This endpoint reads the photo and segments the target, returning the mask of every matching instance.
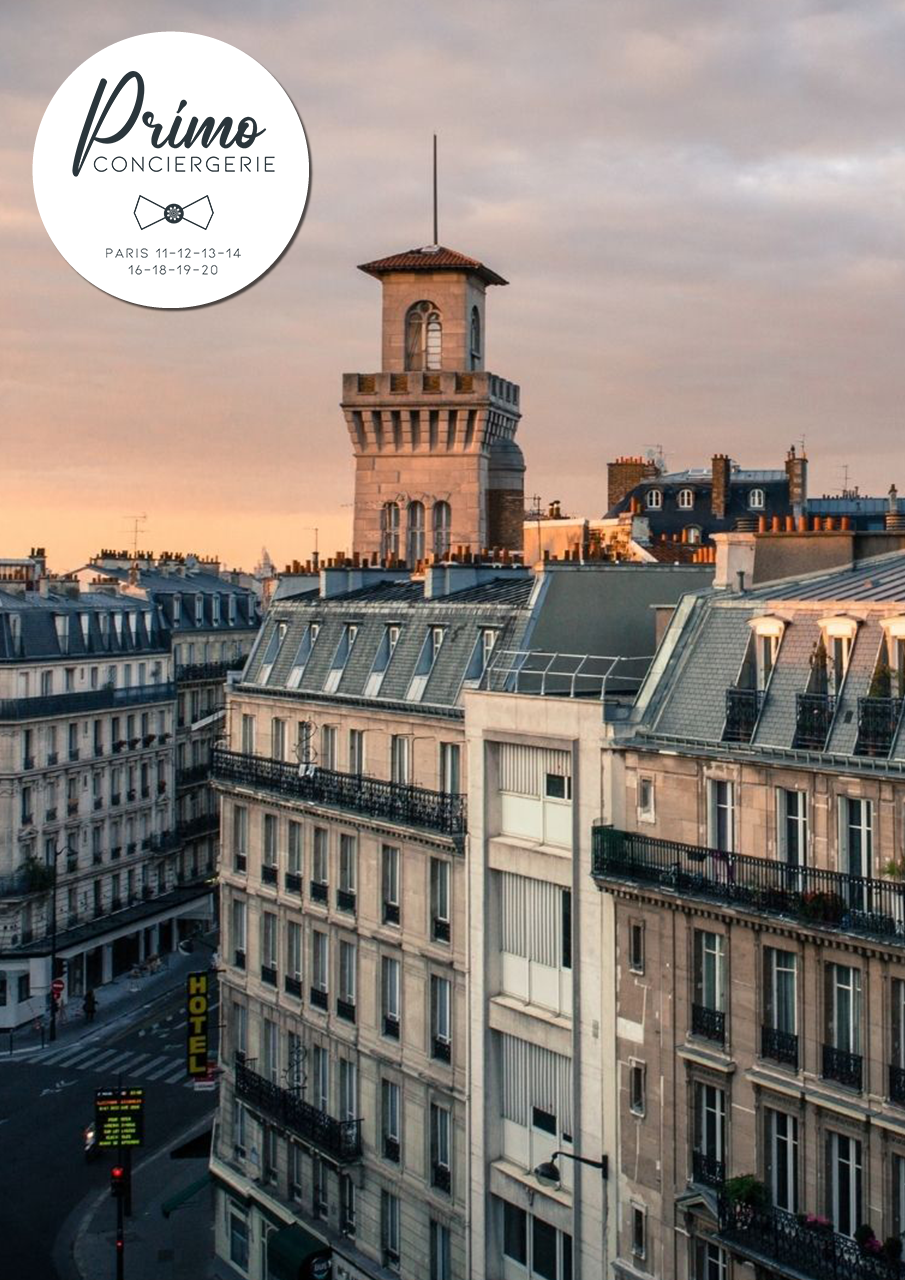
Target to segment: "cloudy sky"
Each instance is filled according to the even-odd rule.
[[[322,552],[349,545],[352,465],[339,405],[342,371],[378,368],[379,285],[355,269],[357,262],[430,241],[430,138],[441,135],[441,242],[485,260],[511,282],[489,295],[487,367],[521,384],[528,489],[577,513],[601,513],[607,459],[661,445],[671,466],[699,465],[721,450],[752,466],[779,466],[789,443],[806,438],[813,492],[838,491],[845,474],[866,493],[905,486],[902,431],[905,366],[905,6],[900,3],[807,3],[802,0],[427,0],[181,0],[177,3],[31,0],[4,6],[0,26],[0,247],[2,254],[0,554],[20,554],[43,542],[56,569],[71,566],[102,545],[128,544],[128,518],[146,514],[145,546],[210,552],[248,568],[266,543],[277,563],[309,555],[317,525]],[[31,151],[44,108],[62,81],[85,57],[126,36],[166,29],[193,31],[231,42],[266,66],[291,94],[305,125],[312,158],[312,188],[303,227],[279,266],[241,296],[201,310],[156,311],[116,301],[88,284],[58,255],[38,218],[31,183]]]

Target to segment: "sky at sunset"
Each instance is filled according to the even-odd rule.
[[[813,494],[840,489],[844,465],[864,493],[905,487],[902,426],[905,367],[905,9],[900,3],[817,4],[794,0],[457,0],[456,4],[226,0],[127,3],[5,3],[0,18],[0,248],[2,252],[0,375],[0,554],[15,555],[43,543],[57,571],[79,564],[100,547],[129,544],[128,520],[144,513],[147,548],[195,550],[250,568],[265,544],[278,565],[310,554],[317,525],[322,553],[349,547],[353,464],[339,403],[342,372],[379,366],[379,285],[355,264],[430,241],[430,134],[440,134],[440,242],[483,260],[511,282],[489,294],[487,367],[521,384],[527,492],[562,500],[564,510],[599,516],[605,506],[605,462],[619,454],[662,446],[670,467],[705,464],[719,450],[750,466],[781,466],[788,444],[806,438]],[[56,252],[37,214],[31,182],[31,149],[45,106],[64,79],[85,57],[126,36],[165,29],[194,31],[230,42],[261,62],[289,92],[306,127],[313,180],[304,224],[278,267],[238,297],[198,310],[156,311],[115,300],[86,283]]]

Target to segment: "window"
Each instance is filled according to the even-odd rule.
[[[572,1239],[567,1233],[561,1232],[538,1217],[506,1201],[502,1201],[503,1255],[527,1270],[529,1277],[541,1280],[572,1280]]]
[[[286,943],[287,961],[286,976],[300,982],[301,976],[302,936],[302,926],[298,921],[288,920],[287,925]]]
[[[309,721],[298,721],[296,753],[297,758],[305,774],[310,774],[314,761],[313,734],[314,725]]]
[[[287,869],[290,874],[300,877],[302,869],[302,825],[291,819],[288,823],[288,862]]]
[[[861,975],[859,970],[845,965],[828,964],[826,968],[826,1024],[828,1045],[847,1054],[861,1055]]]
[[[764,947],[764,1012],[767,1026],[791,1034],[797,1034],[797,957],[795,953],[770,947]]]
[[[327,1050],[321,1045],[313,1045],[312,1060],[313,1076],[312,1085],[314,1105],[321,1111],[327,1111],[329,1107],[329,1056]]]
[[[571,801],[571,777],[561,774],[548,772],[545,776],[545,788],[544,793],[546,797],[551,799]]]
[[[268,642],[266,646],[257,678],[257,683],[263,685],[267,683],[279,653],[287,632],[287,623],[278,621],[273,627]]]
[[[442,560],[448,557],[450,551],[451,533],[451,509],[449,503],[442,501],[434,503],[432,512],[433,552],[436,557]]]
[[[26,1002],[31,998],[30,983],[30,975],[26,973],[18,975],[17,980],[17,1000],[20,1004]]]
[[[400,1033],[400,964],[398,960],[385,956],[381,960],[382,1012],[383,1018],[383,1034],[394,1039],[399,1039]]]
[[[349,1174],[339,1174],[340,1215],[340,1230],[344,1236],[354,1236],[356,1227],[355,1204],[355,1187]]]
[[[254,754],[255,750],[255,717],[250,714],[242,714],[241,729],[242,752],[245,754]]]
[[[658,489],[649,489],[646,495],[646,505],[649,510],[660,510],[662,507],[662,491]]]
[[[698,1238],[695,1242],[695,1280],[728,1280],[728,1262],[727,1255],[721,1247],[711,1241]]]
[[[340,940],[339,949],[339,990],[337,1010],[340,1015],[350,1021],[355,1021],[356,991],[356,945]]]
[[[327,935],[315,929],[312,934],[312,988],[311,997],[312,1003],[321,1008],[326,1008],[326,997],[328,990],[329,958],[329,941]]]
[[[781,860],[792,866],[804,866],[807,859],[808,831],[807,812],[807,793],[795,790],[777,789],[777,800],[778,847]]]
[[[862,1169],[861,1144],[858,1140],[836,1132],[828,1132],[826,1139],[826,1161],[827,1215],[838,1233],[851,1236],[863,1220],[862,1211]]]
[[[340,1120],[345,1121],[351,1121],[358,1118],[357,1068],[355,1062],[345,1059],[340,1059],[339,1068],[340,1110]]]
[[[718,1187],[723,1182],[725,1163],[726,1116],[725,1095],[723,1089],[699,1081],[694,1084],[695,1111],[694,1116],[694,1181]]]
[[[641,776],[638,780],[638,796],[637,805],[639,821],[651,823],[655,821],[654,786],[653,778]]]
[[[503,1255],[524,1266],[527,1266],[527,1215],[526,1211],[504,1200],[503,1205]]]
[[[363,730],[351,729],[349,733],[349,773],[361,775],[364,771],[364,744],[365,736]]]
[[[321,767],[330,770],[335,770],[337,762],[337,727],[332,725],[323,725],[320,732],[320,742],[321,746],[320,757]]]
[[[277,918],[274,913],[265,911],[262,915],[262,927],[261,958],[262,966],[269,969],[274,969],[276,965],[277,937]]]
[[[315,1155],[312,1159],[312,1205],[313,1215],[316,1220],[326,1217],[328,1211],[327,1188],[327,1168],[322,1159]]]
[[[400,1205],[399,1200],[395,1195],[385,1190],[381,1190],[381,1241],[384,1266],[394,1270],[398,1270],[400,1261]]]
[[[319,631],[319,624],[312,623],[306,626],[287,679],[287,688],[298,688],[301,682]]]
[[[430,1225],[430,1280],[452,1280],[451,1253],[451,1233],[447,1226],[431,1218]]]
[[[442,340],[442,330],[440,312],[432,301],[422,300],[410,307],[406,317],[406,355],[405,364],[406,370],[439,370],[441,366]]]
[[[305,1082],[304,1075],[304,1062],[306,1054],[303,1048],[300,1035],[296,1032],[289,1031],[287,1035],[287,1064],[285,1073],[287,1086],[291,1091],[299,1091]]]
[[[679,490],[677,498],[677,504],[679,509],[684,510],[691,510],[694,506],[694,491],[689,488],[684,488]]]
[[[385,924],[400,924],[399,860],[399,851],[397,847],[383,845],[382,850],[382,893],[383,903],[382,918]]]
[[[359,628],[353,624],[346,624],[332,661],[330,670],[324,684],[324,691],[328,693],[336,692],[355,644]]]
[[[407,563],[410,568],[423,561],[425,553],[425,511],[424,504],[419,501],[413,501],[408,504],[407,513],[408,524],[407,529]]]
[[[636,973],[644,973],[645,963],[645,928],[643,922],[630,922],[629,927],[629,969]]]
[[[431,974],[430,983],[431,1026],[431,1057],[446,1062],[451,1061],[451,981]]]
[[[767,1107],[764,1113],[766,1182],[771,1194],[772,1201],[775,1206],[790,1213],[798,1212],[798,1121],[796,1117]]]
[[[233,810],[233,847],[234,855],[237,860],[236,870],[244,870],[248,849],[248,810],[244,806],[234,805]],[[240,866],[237,859],[243,859]]]
[[[282,719],[274,717],[271,723],[271,757],[276,760],[282,761],[286,759],[286,722]]]
[[[354,911],[356,904],[356,882],[357,842],[355,836],[347,833],[341,833],[340,840],[339,889],[337,896],[337,904],[340,909]]]
[[[697,545],[701,543],[702,537],[702,527],[695,525],[686,525],[683,530],[687,544],[692,545]]]
[[[278,1130],[269,1125],[262,1125],[262,1170],[265,1183],[275,1185],[277,1181],[278,1143]]]
[[[406,693],[406,699],[410,701],[421,701],[435,663],[438,657],[444,641],[444,629],[440,627],[431,627],[428,631],[423,642],[417,663]]]
[[[905,981],[893,979],[890,986],[891,1018],[891,1065],[896,1071],[901,1072],[905,1071]]]
[[[431,919],[431,936],[434,941],[449,942],[451,933],[450,914],[450,863],[443,859],[431,858],[430,863],[430,897]]]
[[[384,1079],[381,1082],[381,1121],[384,1157],[396,1163],[400,1161],[400,1087],[394,1082]]]
[[[288,1186],[290,1198],[296,1201],[300,1201],[302,1196],[302,1149],[294,1143],[288,1143]]]
[[[456,796],[460,794],[461,788],[460,763],[461,751],[459,744],[440,742],[439,770],[440,776],[440,789],[443,793]]]
[[[411,738],[405,735],[391,735],[391,781],[403,785],[411,785]]]
[[[399,505],[394,502],[383,503],[380,514],[381,558],[384,562],[388,560],[395,561],[399,560],[399,536],[400,518]]]
[[[714,779],[708,779],[708,843],[711,848],[726,852],[734,852],[735,829],[734,784],[730,781]]]
[[[246,900],[237,898],[233,900],[232,917],[232,923],[234,958],[235,966],[244,969],[246,960]]]
[[[275,815],[265,814],[263,818],[263,867],[268,868],[277,868],[277,819]]]
[[[321,895],[315,891],[314,886],[326,886],[328,882],[328,833],[327,829],[315,827],[313,834],[312,876],[312,894],[317,900],[326,901],[326,894]]]
[[[246,1152],[246,1114],[244,1106],[239,1100],[234,1098],[233,1113],[233,1132],[235,1153],[239,1159],[244,1159]]]
[[[631,1221],[631,1248],[633,1256],[643,1260],[646,1250],[646,1212],[644,1208],[633,1204],[630,1211]]]
[[[431,1104],[430,1111],[431,1175],[431,1185],[445,1192],[451,1192],[451,1116],[449,1110],[443,1106]]]
[[[762,510],[765,505],[765,494],[763,489],[759,488],[753,488],[748,495],[748,504],[750,509],[755,510]]]
[[[364,696],[369,698],[378,697],[389,664],[399,640],[400,628],[396,625],[388,625],[385,630],[365,687]]]
[[[694,939],[694,993],[695,1003],[709,1010],[723,1011],[725,1007],[725,939],[723,935],[703,930],[695,930]]]
[[[840,809],[840,870],[854,877],[870,877],[872,873],[872,804],[870,800],[842,796],[839,801]],[[854,893],[858,900],[850,904],[858,908],[864,893],[860,886],[848,886],[849,897]]]
[[[897,1153],[892,1160],[892,1215],[893,1235],[900,1237],[905,1236],[905,1157]]]
[[[629,1067],[629,1084],[630,1106],[631,1111],[638,1115],[644,1115],[646,1108],[646,1073],[645,1066],[640,1063],[632,1062]]]
[[[247,1220],[230,1211],[230,1261],[242,1270],[247,1272],[249,1264],[249,1234]]]
[[[470,366],[473,371],[481,368],[482,353],[481,338],[481,321],[480,312],[477,306],[473,306],[471,311],[470,330]]]

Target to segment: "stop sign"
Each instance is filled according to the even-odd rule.
[[[65,983],[62,978],[55,978],[51,984],[51,990],[54,997],[60,997],[64,991]]]

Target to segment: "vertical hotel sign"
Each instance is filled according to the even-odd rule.
[[[208,1076],[209,1024],[209,974],[205,972],[190,973],[187,978],[186,995],[187,1039],[186,1043],[188,1075],[193,1078]]]

